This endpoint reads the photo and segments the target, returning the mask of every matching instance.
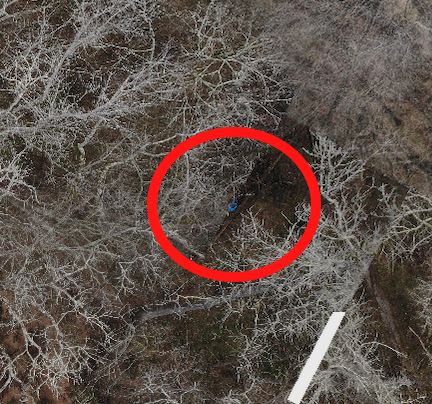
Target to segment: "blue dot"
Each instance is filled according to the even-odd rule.
[[[237,203],[235,202],[231,202],[228,206],[228,208],[229,212],[230,212],[234,211],[237,207]]]

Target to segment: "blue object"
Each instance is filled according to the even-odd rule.
[[[230,212],[234,211],[237,207],[238,206],[236,202],[231,202],[230,204],[229,202],[228,208],[229,212]]]

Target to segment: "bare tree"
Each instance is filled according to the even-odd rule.
[[[381,192],[381,206],[393,214],[393,235],[404,243],[411,237],[410,218],[415,217],[419,224],[412,249],[423,245],[429,224],[428,200],[412,193],[401,210],[395,210],[391,192],[364,181],[364,164],[319,134],[310,155],[326,204],[316,236],[295,264],[270,277],[245,285],[210,282],[192,292],[185,289],[192,276],[173,265],[155,241],[145,213],[147,191],[153,172],[163,157],[184,139],[202,130],[225,126],[277,127],[280,115],[276,104],[291,102],[291,86],[281,81],[288,65],[277,51],[278,31],[265,30],[259,7],[237,10],[235,4],[211,2],[182,12],[161,1],[112,0],[53,2],[42,7],[11,0],[2,4],[0,19],[2,44],[0,54],[0,186],[1,253],[0,298],[2,306],[0,365],[0,393],[19,386],[22,402],[36,402],[46,388],[59,397],[71,383],[76,385],[83,403],[102,382],[128,386],[121,398],[129,402],[155,402],[178,403],[207,399],[205,389],[191,378],[195,358],[186,347],[167,347],[169,326],[157,322],[159,317],[224,305],[225,320],[251,309],[254,314],[253,327],[234,336],[241,348],[238,353],[238,378],[244,385],[221,398],[221,403],[256,402],[274,389],[256,370],[261,362],[278,358],[265,342],[273,337],[287,344],[302,335],[309,347],[331,311],[346,310],[380,243],[385,239],[385,229],[379,225],[368,226],[370,192]],[[168,237],[185,253],[200,257],[226,214],[227,203],[234,198],[266,147],[251,141],[226,139],[207,143],[186,153],[173,165],[163,182],[159,199],[159,214]],[[310,208],[306,203],[298,206],[295,223],[287,223],[288,235],[277,238],[251,209],[232,238],[233,245],[219,257],[219,270],[241,270],[264,265],[283,255],[299,239]],[[382,402],[391,397],[395,399],[394,381],[383,380],[370,358],[369,346],[354,332],[363,320],[352,315],[344,329],[347,341],[334,343],[344,356],[331,359],[333,366],[317,376],[326,383],[312,392],[312,400],[334,395],[336,379],[343,376],[350,387],[366,398],[365,378],[373,384],[371,396]],[[183,36],[181,43],[166,38],[162,18],[176,18]],[[292,77],[298,90],[291,112],[299,105],[299,97],[309,84]],[[134,319],[132,307],[147,306],[147,312]],[[157,363],[146,362],[151,351],[162,352]],[[142,374],[133,380],[128,371],[135,365]],[[320,77],[329,61],[314,67]],[[287,386],[279,386],[279,397],[285,397]],[[304,362],[306,351],[299,354],[298,368]],[[372,54],[361,70],[375,60]]]
[[[374,1],[348,1],[343,4],[325,0],[281,1],[275,9],[270,29],[279,35],[278,45],[283,49],[282,55],[285,59],[286,82],[292,87],[292,99],[288,106],[289,115],[316,131],[325,132],[340,145],[348,145],[354,140],[363,159],[371,159],[384,172],[430,194],[430,176],[427,167],[430,161],[430,118],[427,112],[430,100],[427,69],[431,57],[430,48],[431,39],[429,7],[423,2],[408,1],[404,4]]]
[[[364,173],[363,162],[355,160],[324,137],[316,136],[316,144],[312,153],[316,161],[312,164],[324,197],[329,201],[325,206],[315,237],[299,258],[287,268],[273,275],[255,282],[263,287],[263,294],[226,302],[226,317],[240,315],[246,309],[255,313],[255,326],[235,338],[243,347],[238,356],[239,363],[238,375],[246,386],[246,391],[232,391],[225,402],[254,402],[259,394],[269,394],[270,387],[257,370],[263,362],[277,362],[281,360],[270,341],[276,341],[277,345],[291,346],[300,340],[311,345],[333,311],[347,311],[350,315],[334,345],[341,357],[326,370],[318,372],[310,402],[317,402],[324,397],[339,399],[343,391],[356,397],[366,397],[373,402],[405,402],[399,398],[401,383],[409,383],[406,379],[398,381],[383,378],[372,354],[377,344],[367,342],[358,330],[364,319],[360,313],[362,308],[353,299],[377,251],[385,238],[387,230],[383,222],[370,222],[371,214],[368,204],[371,192],[379,190],[372,181],[362,181]],[[251,211],[233,237],[233,247],[220,262],[222,269],[236,270],[245,268],[250,269],[265,265],[282,256],[300,238],[301,228],[297,225],[308,219],[308,207],[306,203],[297,207],[297,223],[291,223],[290,231],[286,238],[275,238],[256,214]],[[293,369],[299,371],[306,358],[303,351],[299,356],[297,366],[292,365]],[[375,207],[377,214],[387,207],[384,203]]]
[[[385,201],[388,207],[388,211],[391,218],[391,229],[388,234],[388,247],[389,253],[395,257],[411,256],[423,247],[429,246],[432,240],[432,222],[431,218],[432,208],[432,199],[428,196],[411,189],[408,192],[399,208],[394,203],[390,203],[386,200],[391,196],[391,191],[387,189],[383,189],[383,201]]]
[[[2,92],[0,116],[0,153],[2,268],[0,297],[2,304],[2,335],[15,337],[18,347],[14,350],[7,341],[1,351],[1,392],[18,385],[21,390],[21,402],[35,402],[45,387],[58,397],[69,383],[81,384],[90,383],[88,379],[113,375],[122,366],[128,347],[136,338],[130,315],[129,299],[139,299],[146,304],[176,301],[183,282],[154,239],[146,217],[146,192],[155,167],[174,145],[200,130],[218,126],[249,125],[269,115],[274,122],[278,118],[268,107],[276,90],[268,89],[268,83],[277,83],[267,65],[274,60],[266,38],[253,30],[250,22],[223,18],[227,8],[214,3],[187,13],[177,13],[189,38],[178,53],[167,41],[161,43],[155,20],[172,11],[160,1],[77,1],[66,5],[56,2],[27,9],[19,2],[3,3],[1,20],[4,43],[0,52],[0,69]],[[175,168],[177,172],[166,180],[160,202],[161,214],[167,233],[189,250],[197,250],[189,238],[210,237],[212,229],[225,214],[226,203],[251,170],[257,149],[251,144],[218,142],[190,152]],[[161,393],[160,377],[177,374],[177,370],[146,369],[149,379],[154,380],[156,397]],[[261,92],[249,93],[249,85],[260,80],[267,83]],[[170,384],[165,399],[184,394]],[[131,397],[138,402],[151,391],[137,390]],[[184,231],[194,218],[198,219],[193,233]],[[221,23],[221,30],[213,30],[215,23]],[[181,201],[178,207],[171,205],[176,198]],[[208,160],[213,153],[219,154],[218,159]],[[238,160],[239,151],[249,155]],[[238,37],[231,41],[233,31]]]
[[[367,331],[364,326],[365,318],[362,313],[362,305],[354,302],[348,308],[342,325],[338,331],[332,344],[324,359],[322,369],[316,374],[310,387],[310,392],[306,401],[312,403],[318,403],[324,397],[328,400],[340,401],[349,397],[354,400],[361,400],[366,403],[407,403],[420,402],[426,397],[417,397],[413,399],[404,398],[403,389],[412,385],[408,377],[389,378],[384,376],[377,359],[376,351],[380,344],[377,340],[368,341]]]

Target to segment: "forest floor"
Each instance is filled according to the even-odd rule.
[[[386,377],[396,377],[404,373],[413,381],[412,391],[432,397],[431,377],[432,371],[428,363],[427,350],[432,351],[432,338],[420,340],[422,334],[420,322],[416,317],[416,307],[411,294],[419,279],[426,279],[428,251],[424,250],[406,260],[395,261],[381,249],[376,254],[362,284],[355,296],[355,300],[363,299],[367,302],[363,309],[368,316],[367,325],[368,331],[380,344],[378,363],[383,367]],[[230,247],[232,236],[240,226],[242,218],[250,211],[257,215],[276,236],[283,237],[287,230],[287,218],[294,221],[294,208],[298,202],[310,200],[306,183],[300,172],[288,158],[273,148],[256,166],[239,197],[237,209],[228,216],[207,251],[204,264],[213,268],[223,250]],[[230,335],[241,330],[246,330],[253,324],[254,312],[246,308],[236,320],[224,321],[223,306],[228,299],[239,300],[259,294],[261,290],[252,288],[245,295],[223,297],[219,299],[204,299],[198,303],[175,308],[162,308],[157,312],[143,313],[140,319],[144,321],[161,316],[183,315],[180,319],[175,320],[178,342],[188,344],[206,360],[206,380],[209,389],[216,397],[237,385],[236,368],[238,364]],[[305,151],[311,151],[313,139],[308,129],[286,118],[278,129],[285,134],[284,139],[310,161],[310,155]],[[374,183],[377,187],[382,184],[391,185],[396,191],[397,204],[401,204],[407,191],[406,187],[372,167],[367,166],[363,182],[355,185],[362,187]],[[291,369],[291,360],[297,353],[298,347],[286,346],[280,341],[274,341],[274,348],[284,354],[278,363],[263,363],[262,373],[274,379],[279,371]],[[190,284],[191,295],[205,284],[201,278]],[[373,193],[368,200],[369,210],[373,210],[377,202]],[[290,371],[291,378],[285,382],[294,383],[297,374]],[[329,205],[323,199],[323,209],[328,209]],[[376,218],[371,217],[369,224],[373,225]]]

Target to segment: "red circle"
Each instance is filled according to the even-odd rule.
[[[279,138],[262,131],[240,127],[226,127],[205,131],[189,138],[178,145],[163,159],[154,173],[149,187],[147,199],[147,210],[150,225],[157,241],[164,250],[173,260],[186,269],[195,274],[209,279],[228,282],[239,282],[259,279],[270,275],[286,267],[300,255],[310,243],[317,229],[321,212],[321,197],[318,184],[311,168],[304,158],[291,146]],[[271,264],[252,270],[240,272],[229,272],[215,270],[198,264],[189,259],[179,252],[171,243],[166,236],[159,220],[157,204],[159,190],[163,179],[168,170],[179,157],[192,148],[208,141],[227,137],[246,138],[257,140],[268,144],[276,148],[288,156],[298,167],[306,179],[310,194],[311,204],[311,211],[307,226],[302,236],[293,248],[285,255]]]

